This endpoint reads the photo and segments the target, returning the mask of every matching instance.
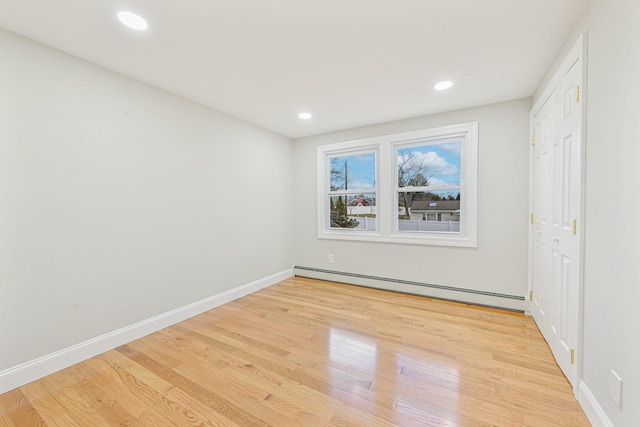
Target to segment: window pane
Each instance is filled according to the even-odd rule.
[[[363,153],[361,154],[330,158],[330,191],[363,190],[370,190],[375,188],[376,182],[376,157],[375,153]]]
[[[388,135],[377,135],[373,137],[318,146],[317,235],[319,239],[329,239],[463,247],[477,247],[477,183],[478,121]]]
[[[398,231],[421,231],[444,232],[460,232],[460,219],[461,215],[460,206],[461,195],[459,189],[454,189],[450,190],[437,190],[430,192],[398,192]]]
[[[409,187],[432,186],[436,187],[445,186],[460,186],[460,153],[461,141],[397,148],[398,176],[398,188]]]
[[[377,226],[376,211],[376,202],[375,193],[364,193],[359,195],[329,196],[330,216],[330,228],[366,230],[376,230]]]

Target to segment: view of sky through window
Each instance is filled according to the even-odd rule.
[[[401,147],[397,149],[398,179],[398,187],[412,187],[425,186],[437,187],[448,186],[460,187],[461,143],[456,141],[443,143]]]
[[[375,188],[376,182],[376,158],[375,153],[364,153],[360,154],[331,158],[331,166],[330,183],[331,191],[342,191],[349,190],[370,189]]]
[[[318,147],[318,182],[321,186],[318,203],[318,238],[372,241],[468,247],[477,247],[477,180],[478,122],[473,122],[336,143]]]

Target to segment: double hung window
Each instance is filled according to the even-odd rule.
[[[376,202],[377,198],[376,179],[377,174],[376,161],[376,151],[365,150],[353,152],[339,153],[329,156],[327,161],[329,186],[328,196],[329,212],[329,228],[340,230],[376,230]]]
[[[477,122],[332,144],[318,147],[318,238],[477,247],[477,153],[478,149]]]

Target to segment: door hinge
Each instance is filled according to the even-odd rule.
[[[576,86],[576,103],[580,102],[580,86],[578,86],[580,85]]]
[[[571,359],[571,365],[574,365],[575,363],[575,350],[573,349],[572,348],[570,352],[571,356],[570,355]]]
[[[530,291],[529,294],[529,300],[532,301],[533,301],[533,291]]]
[[[533,213],[531,214],[530,215],[530,223],[533,224],[534,224],[535,220],[535,217]]]
[[[577,235],[577,220],[574,219],[573,222],[573,235]]]
[[[535,135],[532,135],[531,138],[531,144],[534,145],[535,145]]]

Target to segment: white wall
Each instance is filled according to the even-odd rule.
[[[640,227],[637,222],[640,215],[640,199],[637,195],[637,186],[640,182],[640,78],[640,5],[637,0],[592,0],[589,5],[587,12],[567,42],[567,46],[572,45],[582,30],[588,30],[587,128],[586,137],[586,205],[584,291],[584,382],[614,426],[640,426],[640,309],[640,278],[638,263],[640,259]],[[623,409],[619,409],[609,397],[610,370],[614,369],[623,380]],[[566,46],[548,75],[554,72],[560,59],[567,50]],[[612,218],[620,227],[611,227]]]
[[[292,141],[241,121],[1,30],[0,35],[0,371],[80,342],[289,268],[293,264],[292,201]],[[255,212],[259,210],[261,221],[255,221]]]
[[[295,265],[300,266],[356,273],[521,296],[527,292],[528,168],[528,116],[531,105],[530,99],[515,101],[349,130],[294,140],[294,177],[296,242]],[[316,215],[317,204],[316,183],[316,146],[382,135],[467,122],[479,120],[478,249],[327,240],[317,240]],[[328,264],[328,254],[335,254],[335,264]]]

